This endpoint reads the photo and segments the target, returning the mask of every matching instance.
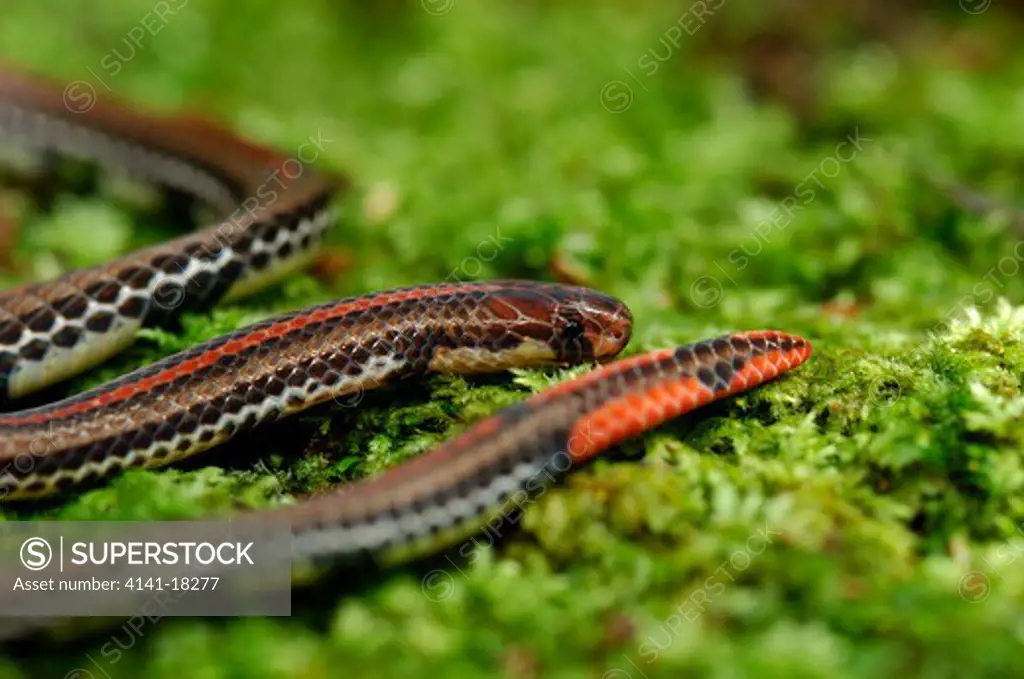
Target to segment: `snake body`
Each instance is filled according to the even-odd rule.
[[[296,159],[243,142],[227,132],[199,120],[164,119],[136,113],[116,102],[96,101],[86,114],[74,113],[66,107],[61,89],[52,84],[0,69],[0,142],[92,161],[112,171],[152,181],[168,189],[182,192],[209,206],[221,216],[215,222],[199,231],[98,266],[72,272],[55,280],[18,287],[0,294],[0,388],[10,397],[20,397],[96,365],[129,345],[139,326],[158,323],[184,310],[204,308],[260,287],[307,263],[319,246],[332,219],[331,201],[344,183],[297,163]]]
[[[623,302],[584,287],[522,281],[496,281],[403,288],[339,300],[263,321],[169,357],[101,386],[45,406],[0,414],[0,495],[8,499],[42,496],[97,482],[126,467],[157,467],[217,445],[245,429],[337,397],[430,371],[489,372],[519,367],[609,360],[628,345],[633,318]],[[197,232],[92,268],[0,293],[0,389],[14,399],[95,365],[129,344],[139,327],[255,289],[308,262],[332,219],[331,203],[344,183],[307,167],[287,172],[289,157],[247,143],[204,122],[144,115],[114,102],[97,101],[86,114],[67,109],[59,87],[6,69],[0,72],[0,141],[86,159],[189,195],[219,211],[221,218]],[[777,331],[736,334],[626,359],[554,387],[478,423],[435,450],[380,476],[293,506],[256,513],[257,517],[290,522],[296,556],[369,554],[386,559],[403,559],[450,543],[496,513],[516,507],[600,451],[692,409],[767,381],[807,360],[811,350],[807,340]]]
[[[729,335],[617,361],[542,392],[483,421],[434,450],[381,477],[315,499],[301,506],[269,512],[264,517],[288,520],[295,536],[293,552],[297,557],[370,555],[381,563],[398,562],[434,551],[475,531],[487,520],[519,509],[573,469],[608,448],[686,412],[765,382],[809,359],[811,348],[806,339],[770,331]]]

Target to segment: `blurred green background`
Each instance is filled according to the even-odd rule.
[[[655,677],[1001,677],[1024,674],[1024,572],[1015,559],[1024,552],[1024,405],[1020,258],[1024,218],[1014,211],[1024,167],[1024,80],[1020,4],[1004,0],[892,3],[849,0],[612,0],[539,2],[260,0],[7,0],[0,25],[0,60],[152,110],[202,112],[255,141],[290,150],[318,133],[330,141],[319,165],[351,179],[326,265],[244,302],[185,318],[180,328],[148,332],[126,356],[68,386],[75,390],[275,311],[383,287],[458,278],[520,277],[579,281],[624,298],[638,319],[631,353],[739,330],[777,327],[812,338],[816,358],[788,379],[684,418],[588,468],[539,500],[496,541],[485,535],[469,564],[447,556],[390,572],[331,579],[297,599],[291,619],[161,620],[142,629],[81,626],[3,647],[0,677],[460,677],[649,679]],[[295,494],[358,479],[431,447],[468,423],[577,370],[468,381],[447,376],[367,397],[359,408],[321,410],[175,470],[133,473],[56,505],[4,508],[3,518],[127,519],[192,518],[291,501]],[[0,272],[3,284],[36,280],[169,236],[170,225],[140,218],[109,195],[68,195],[43,212],[9,190],[4,196],[19,228]],[[481,258],[477,247],[495,237],[504,243],[497,257]]]

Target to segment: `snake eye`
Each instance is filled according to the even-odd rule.
[[[562,317],[558,325],[558,331],[556,339],[556,352],[562,360],[579,360],[588,358],[592,350],[586,335],[586,327],[582,317],[573,314]]]
[[[565,322],[562,328],[563,342],[570,342],[579,340],[585,334],[585,328],[582,320],[575,318],[568,318]]]

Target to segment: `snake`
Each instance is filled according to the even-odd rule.
[[[498,513],[516,509],[601,452],[696,408],[752,388],[808,361],[811,342],[794,334],[770,330],[735,333],[614,361],[631,340],[633,317],[624,301],[579,285],[522,279],[418,285],[349,297],[272,317],[197,345],[103,384],[51,403],[0,413],[0,497],[6,501],[37,498],[95,486],[129,468],[159,468],[223,443],[240,433],[319,404],[429,373],[493,373],[518,368],[596,363],[598,368],[551,387],[479,421],[436,448],[382,473],[289,505],[252,511],[254,517],[289,523],[296,557],[372,555],[384,561],[401,561],[448,546]],[[12,402],[98,365],[131,344],[139,329],[246,295],[307,266],[322,245],[347,182],[288,155],[251,143],[204,119],[138,111],[126,104],[93,95],[85,102],[56,83],[7,67],[0,69],[0,142],[43,154],[74,158],[163,187],[169,196],[184,195],[218,215],[198,230],[103,264],[0,292],[0,395]]]

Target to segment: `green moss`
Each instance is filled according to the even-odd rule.
[[[0,55],[65,81],[87,80],[99,93],[166,110],[201,109],[254,139],[289,150],[317,133],[330,140],[319,164],[354,179],[331,239],[355,264],[331,282],[298,275],[276,289],[142,336],[130,351],[69,385],[75,391],[274,312],[366,290],[439,280],[515,276],[552,279],[554,262],[628,302],[637,320],[631,353],[738,330],[780,328],[812,338],[816,353],[808,365],[772,385],[693,413],[613,452],[475,538],[468,560],[450,555],[351,582],[344,575],[298,601],[290,619],[163,620],[138,632],[116,626],[90,634],[80,627],[0,659],[0,677],[63,676],[76,667],[111,677],[499,676],[533,678],[1003,676],[1019,666],[1024,574],[1016,560],[1024,551],[1023,306],[1015,217],[1006,211],[968,210],[927,176],[959,181],[998,200],[1013,201],[1022,169],[1019,20],[997,7],[978,14],[907,15],[915,39],[874,40],[852,17],[825,4],[812,21],[727,3],[666,55],[663,38],[687,7],[653,0],[492,4],[433,2],[344,7],[312,0],[188,3],[112,77],[100,63],[152,6],[142,0],[101,0],[85,12],[76,1],[5,6]],[[120,520],[193,518],[294,501],[295,497],[377,473],[430,448],[483,416],[589,367],[475,379],[437,377],[311,412],[183,468],[130,474],[54,506],[4,507],[3,517]],[[62,168],[70,190],[48,214],[27,207],[14,267],[0,273],[4,285],[45,277],[175,233],[143,190],[106,179],[102,197],[80,195],[80,167]],[[782,36],[767,53],[753,53],[758,33]]]

